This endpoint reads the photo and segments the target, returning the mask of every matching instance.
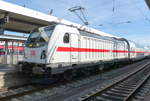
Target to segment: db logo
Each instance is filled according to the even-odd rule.
[[[31,56],[35,56],[36,54],[37,53],[33,50],[31,50],[30,53]]]

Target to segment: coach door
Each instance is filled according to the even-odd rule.
[[[113,51],[114,49],[113,55],[114,53],[114,59],[118,59],[117,46],[117,42],[114,42],[114,48]]]
[[[79,62],[79,35],[77,34],[70,34],[70,41],[71,53],[70,51],[71,56],[70,54],[71,58],[69,59],[71,59],[71,63]]]

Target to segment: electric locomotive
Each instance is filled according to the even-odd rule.
[[[18,65],[21,69],[21,71],[25,72],[29,72],[35,74],[43,74],[47,73],[51,75],[56,74],[64,73],[68,75],[74,71],[74,70],[78,70],[83,67],[85,71],[87,67],[91,69],[95,69],[92,65],[99,65],[105,63],[112,63],[116,62],[127,61],[131,59],[135,59],[138,54],[140,53],[140,58],[141,56],[145,57],[145,51],[134,47],[130,47],[131,42],[123,38],[119,38],[103,32],[92,29],[82,29],[72,26],[61,24],[56,24],[44,27],[43,27],[33,30],[25,44],[25,57],[23,61],[18,63]],[[149,54],[148,51],[147,54]]]

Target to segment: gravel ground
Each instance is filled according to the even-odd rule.
[[[37,92],[33,94],[25,96],[15,99],[11,100],[14,101],[79,101],[79,98],[81,98],[83,94],[84,96],[86,95],[90,92],[91,92],[92,89],[96,89],[97,86],[101,87],[101,88],[113,82],[117,79],[120,78],[125,75],[130,73],[139,68],[143,65],[149,62],[150,60],[150,59],[148,59],[143,61],[142,61],[126,66],[122,68],[120,68],[106,72],[101,75],[97,74],[99,75],[92,76],[81,80],[78,80],[74,82],[70,83],[66,85],[62,85],[62,86],[50,89],[45,90],[40,92]]]

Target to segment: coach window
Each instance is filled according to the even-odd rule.
[[[69,33],[65,33],[65,34],[63,38],[63,42],[65,43],[69,43]]]

